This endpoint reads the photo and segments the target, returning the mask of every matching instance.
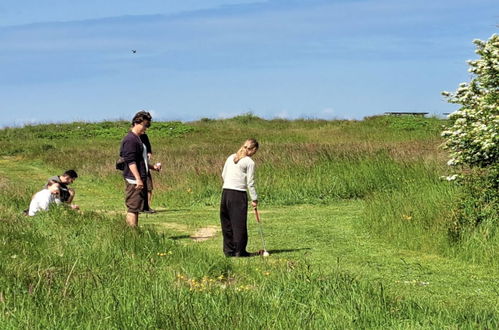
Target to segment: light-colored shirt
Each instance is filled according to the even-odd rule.
[[[35,194],[32,199],[29,208],[28,216],[34,216],[37,212],[41,210],[45,210],[45,211],[49,209],[49,205],[52,203],[60,204],[61,202],[58,198],[47,189],[43,189]]]
[[[256,201],[258,197],[256,192],[254,179],[255,167],[255,163],[251,158],[247,156],[239,160],[237,164],[233,161],[236,154],[231,154],[227,159],[224,166],[222,173],[222,177],[224,182],[223,189],[229,189],[241,191],[248,191],[252,200]]]

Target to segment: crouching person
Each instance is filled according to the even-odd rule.
[[[62,203],[59,198],[60,192],[60,184],[54,180],[50,180],[47,184],[46,188],[36,193],[33,197],[30,204],[28,214],[30,216],[34,216],[39,210],[47,211],[52,203],[58,205]]]
[[[73,170],[66,170],[62,175],[58,176],[54,176],[48,179],[50,183],[50,181],[54,181],[59,183],[59,187],[60,191],[59,198],[61,202],[66,203],[70,205],[72,209],[79,209],[79,206],[72,203],[75,196],[75,190],[67,186],[74,183],[74,181],[78,178],[78,174]],[[44,186],[47,188],[47,185]]]

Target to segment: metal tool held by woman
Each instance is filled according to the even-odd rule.
[[[266,250],[266,246],[264,237],[263,232],[263,225],[260,218],[257,208],[254,208],[254,209],[256,220],[259,225],[260,226],[258,226],[261,239],[262,240],[263,250],[260,250],[259,253],[261,255],[264,257],[266,257],[270,255],[268,251]]]

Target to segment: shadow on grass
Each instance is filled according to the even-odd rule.
[[[154,212],[142,211],[141,210],[140,214],[145,215],[153,215],[161,213],[181,212],[191,211],[189,210],[191,209],[154,209]]]
[[[293,252],[304,250],[311,250],[311,248],[298,248],[296,249],[284,249],[268,250],[266,251],[270,254],[269,255],[282,253]],[[264,250],[258,250],[260,251],[250,253],[250,256],[248,257],[256,257],[261,255],[262,254]]]
[[[176,209],[165,209],[157,210],[157,212],[181,212],[192,211],[191,209],[185,208],[180,208]]]
[[[293,252],[305,250],[311,250],[311,248],[298,248],[294,249],[284,249],[268,250],[269,254],[277,254],[282,253]]]
[[[189,235],[178,235],[174,236],[168,237],[168,239],[175,240],[187,239],[191,239],[191,236]]]

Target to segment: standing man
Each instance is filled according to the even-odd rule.
[[[52,181],[59,184],[59,188],[60,192],[59,194],[59,198],[61,202],[66,203],[70,205],[72,209],[79,209],[79,206],[72,203],[75,196],[75,190],[67,186],[74,183],[78,176],[75,170],[71,169],[66,171],[62,175],[58,176],[54,176],[48,179],[48,182]],[[46,189],[49,187],[48,183],[43,187]]]
[[[152,118],[149,112],[144,111],[140,111],[132,118],[132,127],[130,131],[124,138],[121,145],[121,156],[124,160],[126,165],[123,174],[125,181],[125,203],[127,208],[126,223],[131,227],[136,227],[138,224],[138,218],[139,212],[143,210],[147,197],[147,176],[149,169],[159,170],[161,166],[150,166],[147,155],[147,150],[140,138],[141,135],[145,134],[151,124]]]

